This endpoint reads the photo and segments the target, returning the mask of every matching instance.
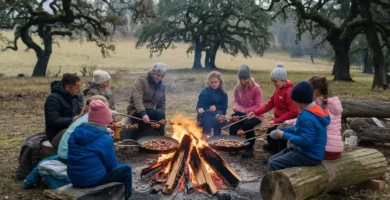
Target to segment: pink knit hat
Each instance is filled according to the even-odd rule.
[[[103,101],[99,100],[92,100],[90,103],[89,107],[88,116],[88,122],[92,122],[105,126],[107,126],[113,121],[111,111],[108,107]]]

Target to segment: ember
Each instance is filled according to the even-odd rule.
[[[236,171],[218,154],[208,146],[206,141],[202,139],[202,131],[199,129],[194,121],[178,116],[170,122],[173,128],[173,133],[171,137],[181,142],[176,152],[167,155],[163,155],[158,158],[157,161],[150,166],[142,170],[141,174],[141,178],[145,180],[150,179],[158,183],[164,182],[165,184],[163,191],[166,194],[171,194],[177,189],[182,190],[188,194],[193,192],[202,190],[207,191],[213,195],[219,190],[237,186],[241,180]],[[184,123],[186,126],[182,126]]]

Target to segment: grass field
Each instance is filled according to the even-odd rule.
[[[208,71],[204,70],[193,71],[189,69],[192,64],[192,54],[189,58],[185,53],[186,45],[180,44],[177,49],[165,52],[159,57],[149,58],[148,51],[144,49],[138,50],[134,49],[134,41],[118,41],[117,52],[110,58],[102,59],[98,49],[91,44],[81,44],[61,41],[61,48],[55,48],[48,69],[53,72],[57,71],[59,67],[63,65],[63,72],[76,72],[81,69],[81,65],[95,65],[100,69],[109,70],[113,75],[112,85],[116,99],[118,112],[125,112],[132,84],[137,76],[147,71],[154,62],[163,62],[168,66],[169,70],[164,80],[167,87],[167,119],[177,114],[185,114],[194,118],[196,113],[194,112],[198,94],[204,85]],[[11,78],[20,73],[31,74],[35,61],[34,52],[20,52],[12,52],[0,53],[0,72],[4,73],[6,77],[0,78],[0,154],[2,158],[0,162],[0,199],[43,199],[42,194],[43,187],[26,191],[20,190],[21,182],[14,178],[20,147],[25,137],[31,134],[44,131],[44,116],[43,105],[46,97],[50,91],[50,82],[57,79],[53,77],[43,78]],[[316,65],[312,65],[308,58],[298,59],[292,59],[284,53],[270,52],[263,57],[255,56],[249,60],[241,57],[233,58],[229,56],[220,54],[217,58],[217,65],[223,69],[221,71],[225,80],[225,88],[229,95],[229,113],[231,113],[232,95],[234,87],[237,81],[237,68],[244,63],[250,66],[253,70],[253,76],[263,89],[264,101],[268,100],[274,89],[269,79],[270,70],[279,62],[284,63],[290,79],[295,82],[308,79],[313,75],[324,75],[331,79],[330,70],[332,65],[326,61],[318,60]],[[331,87],[334,93],[342,98],[361,99],[372,99],[384,101],[390,101],[390,92],[370,92],[372,77],[352,70],[352,76],[355,81],[350,83],[338,82],[332,82]],[[379,193],[349,189],[332,195],[325,195],[320,199],[381,199],[388,198],[389,190]],[[388,148],[384,147],[378,147],[389,158]],[[89,81],[92,77],[82,77],[83,83]],[[266,117],[270,117],[273,113],[268,113]],[[389,182],[387,173],[385,181]]]

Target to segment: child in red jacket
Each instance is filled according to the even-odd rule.
[[[278,127],[274,124],[282,123],[286,120],[293,119],[297,117],[299,113],[298,109],[291,99],[290,94],[292,89],[294,85],[291,81],[287,80],[287,73],[284,69],[282,64],[278,64],[276,68],[272,70],[270,77],[276,89],[273,94],[268,103],[256,109],[254,112],[250,113],[250,117],[263,114],[274,108],[274,117],[263,125],[263,128],[268,128],[267,134]],[[267,151],[271,152],[275,154],[287,147],[287,141],[280,139],[277,140],[273,139],[269,136],[267,138],[268,144],[265,144],[263,148]]]

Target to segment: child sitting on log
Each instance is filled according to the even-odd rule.
[[[330,117],[330,123],[327,129],[327,139],[325,155],[324,160],[334,160],[340,158],[344,149],[341,132],[342,129],[341,120],[343,110],[342,105],[338,97],[333,95],[328,88],[328,83],[326,77],[322,76],[312,76],[308,82],[313,86],[314,92],[314,100],[317,105],[324,105],[327,109],[329,113]],[[285,121],[288,125],[292,125],[295,123],[296,119],[295,119]]]
[[[89,107],[88,116],[88,123],[84,123],[78,126],[71,135],[68,142],[68,151],[67,172],[70,180],[73,186],[81,188],[94,187],[113,182],[121,182],[125,184],[125,199],[127,200],[131,196],[132,188],[132,171],[130,166],[126,164],[119,164],[118,159],[115,153],[114,144],[113,140],[107,130],[107,126],[112,122],[112,115],[110,110],[104,102],[100,100],[92,100]]]
[[[274,171],[292,167],[305,166],[314,166],[320,164],[324,157],[327,138],[327,127],[330,122],[330,118],[328,112],[324,106],[317,105],[313,100],[313,86],[308,82],[302,81],[293,88],[291,92],[291,98],[294,102],[294,103],[301,111],[294,126],[274,130],[269,135],[274,139],[283,139],[291,142],[297,146],[288,148],[287,148],[275,155],[268,160],[268,171]]]

